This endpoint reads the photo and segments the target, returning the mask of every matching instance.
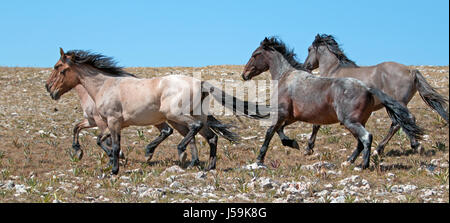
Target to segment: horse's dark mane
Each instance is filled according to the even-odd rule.
[[[136,76],[127,72],[123,70],[123,67],[118,66],[112,57],[108,57],[98,53],[93,53],[89,51],[81,50],[71,50],[65,53],[66,55],[71,56],[70,62],[74,63],[78,65],[89,65],[97,69],[102,71],[111,76],[131,76],[136,77]]]
[[[319,47],[317,46],[323,45],[327,46],[330,51],[337,56],[338,59],[340,64],[341,65],[345,67],[358,67],[358,65],[353,61],[347,58],[343,51],[335,40],[335,38],[331,35],[324,34],[320,35],[318,34],[312,44],[315,47]]]
[[[267,38],[267,37],[261,42],[261,46],[265,49],[273,49],[277,51],[281,54],[282,54],[285,59],[296,69],[301,70],[307,71],[309,70],[305,69],[303,64],[299,62],[295,59],[296,55],[293,51],[293,49],[288,49],[284,43],[276,37],[271,37]]]

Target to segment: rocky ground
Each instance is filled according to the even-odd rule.
[[[174,134],[158,147],[152,161],[146,162],[143,147],[159,134],[155,127],[130,127],[122,131],[122,148],[128,159],[122,162],[119,176],[109,176],[108,157],[96,146],[95,140],[98,130],[94,129],[82,131],[81,144],[85,152],[82,161],[69,157],[73,125],[83,119],[76,93],[70,92],[57,101],[51,100],[43,86],[50,72],[47,68],[0,68],[0,202],[283,202],[329,202],[333,203],[356,202],[449,202],[449,187],[448,176],[449,154],[448,125],[416,95],[408,106],[416,118],[419,125],[425,128],[426,134],[421,142],[427,151],[421,156],[411,150],[406,135],[401,132],[395,135],[385,150],[385,157],[372,157],[370,169],[364,170],[358,167],[361,158],[353,165],[341,165],[356,146],[356,141],[342,126],[333,125],[322,128],[319,132],[314,155],[306,156],[300,151],[284,147],[276,135],[273,139],[266,157],[266,167],[252,166],[264,138],[266,127],[260,126],[258,121],[242,118],[240,123],[234,116],[217,116],[222,122],[235,124],[234,131],[240,134],[243,140],[237,144],[231,144],[223,139],[219,139],[217,170],[202,172],[209,155],[209,148],[203,139],[196,137],[202,166],[186,169],[178,166],[176,146],[181,139],[179,134]],[[243,66],[210,66],[199,68],[173,67],[169,68],[128,68],[127,70],[141,77],[175,74],[190,75],[201,72],[203,79],[230,83],[239,82]],[[449,67],[415,66],[439,92],[447,97],[449,93]],[[391,123],[384,109],[373,113],[367,125],[368,130],[374,134],[373,148],[384,137]],[[311,125],[297,122],[286,129],[287,135],[294,138],[304,147],[311,131]],[[256,79],[263,80],[269,78],[266,73]]]

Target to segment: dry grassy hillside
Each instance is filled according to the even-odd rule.
[[[355,166],[341,167],[356,145],[355,139],[341,125],[333,125],[322,128],[318,135],[314,155],[306,156],[300,151],[283,147],[277,135],[273,138],[266,159],[267,169],[247,170],[240,168],[255,161],[267,127],[261,127],[257,121],[241,117],[242,123],[232,116],[217,117],[225,123],[232,123],[238,127],[234,129],[244,140],[234,145],[219,138],[217,170],[203,173],[200,168],[186,169],[178,168],[176,145],[182,137],[176,132],[158,147],[151,163],[145,163],[144,147],[160,133],[153,127],[130,127],[122,131],[122,148],[128,159],[126,165],[121,167],[119,175],[111,177],[107,168],[108,159],[102,150],[98,148],[94,137],[98,134],[98,130],[92,129],[82,132],[81,145],[84,150],[83,160],[71,159],[67,151],[71,150],[73,125],[83,119],[78,99],[74,92],[69,92],[58,101],[53,101],[45,90],[44,84],[52,69],[46,68],[0,68],[0,202],[444,202],[449,203],[449,126],[416,95],[408,106],[417,119],[417,123],[426,129],[426,135],[421,143],[425,146],[426,154],[422,156],[411,152],[409,141],[404,133],[396,134],[386,148],[384,157],[371,159],[371,169],[362,171]],[[195,72],[201,72],[204,80],[215,79],[221,81],[241,80],[242,66],[210,66],[198,68],[175,67],[155,68],[126,68],[130,72],[142,77],[149,77],[173,74],[191,75]],[[417,66],[429,83],[445,96],[449,96],[449,67]],[[366,127],[374,136],[373,149],[386,134],[391,122],[384,110],[378,110],[370,119]],[[311,131],[311,124],[297,123],[286,128],[287,135],[296,139],[302,147],[306,146],[307,138]],[[209,156],[209,147],[201,137],[196,137],[201,161],[206,162]],[[256,79],[269,79],[269,74],[264,74]],[[355,164],[362,162],[360,156]]]

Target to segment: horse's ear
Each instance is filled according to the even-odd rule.
[[[67,57],[64,52],[62,48],[60,46],[60,52],[61,56],[60,60],[64,63],[66,62]]]
[[[315,38],[317,40],[321,38],[320,35],[321,34],[317,34]]]

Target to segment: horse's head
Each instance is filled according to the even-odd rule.
[[[267,49],[264,45],[263,42],[267,40],[267,38],[265,38],[265,39],[257,49],[252,53],[251,57],[244,68],[243,75],[242,73],[242,78],[245,80],[249,80],[255,76],[256,76],[268,70],[269,70],[269,61],[266,55],[265,54]]]
[[[60,48],[60,52],[61,56],[60,58],[54,66],[54,68],[51,74],[47,80],[45,85],[47,90],[52,98],[52,99],[57,100],[61,97],[60,96],[67,92],[76,86],[80,82],[78,77],[74,70],[72,69],[71,64],[71,60],[72,56],[65,54],[62,48]]]
[[[308,47],[308,55],[306,59],[305,60],[304,65],[306,69],[311,70],[317,69],[319,66],[319,60],[320,54],[325,52],[327,50],[327,46],[321,40],[322,37],[318,34],[317,35],[311,46]]]

